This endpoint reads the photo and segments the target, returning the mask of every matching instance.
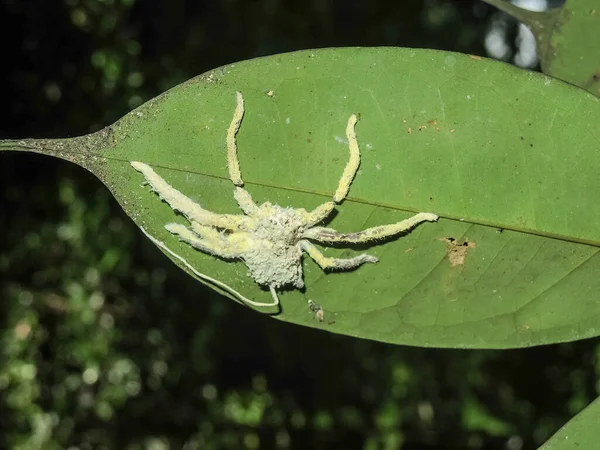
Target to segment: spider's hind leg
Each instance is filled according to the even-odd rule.
[[[181,224],[175,223],[170,223],[164,227],[171,233],[178,236],[180,240],[190,245],[196,249],[209,254],[226,259],[235,259],[241,256],[239,250],[229,241],[228,237],[209,227],[193,223],[193,231],[189,228]]]
[[[435,222],[438,220],[438,216],[431,213],[419,213],[411,217],[397,223],[369,228],[358,232],[350,233],[341,233],[331,228],[319,227],[314,227],[307,230],[302,234],[303,238],[309,239],[326,244],[350,244],[373,243],[378,240],[385,239],[403,233],[407,232],[419,224],[426,221]]]
[[[378,258],[364,253],[352,258],[333,258],[324,256],[313,244],[305,240],[299,242],[301,248],[324,270],[331,269],[336,270],[350,270],[356,268],[365,263],[374,263],[378,262]]]

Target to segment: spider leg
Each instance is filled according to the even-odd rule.
[[[216,228],[200,224],[192,220],[191,225],[191,231],[199,237],[205,240],[210,241],[217,242],[225,237],[223,233],[217,230]],[[171,223],[173,224],[169,224],[169,227],[174,226],[179,224]],[[178,226],[174,228],[178,231]],[[185,227],[184,228],[189,230],[189,228]]]
[[[278,306],[279,301],[275,293],[275,297],[272,303],[257,302],[247,298],[230,286],[224,283],[198,271],[188,262],[183,257],[176,253],[164,244],[162,241],[158,240],[152,236],[142,227],[140,227],[141,231],[156,245],[164,251],[180,262],[198,278],[207,281],[212,284],[219,287],[244,303],[247,304],[258,307],[269,306]]]
[[[236,244],[244,243],[245,238],[235,239],[231,236],[226,236],[213,228],[192,222],[192,227],[193,231],[181,224],[173,223],[166,225],[165,228],[173,234],[178,235],[180,240],[189,244],[195,248],[206,253],[227,259],[235,259],[241,257],[242,247],[236,248]],[[256,307],[267,307],[279,305],[279,300],[274,286],[270,285],[269,287],[272,298],[272,302],[256,302],[242,296],[244,302]],[[190,267],[186,261],[186,265]],[[196,271],[192,269],[196,274]]]
[[[226,234],[212,227],[203,225],[196,222],[192,222],[191,227],[192,231],[199,237],[205,240],[212,242],[214,246],[225,247],[229,249],[229,253],[233,253],[237,255],[242,255],[243,253],[251,248],[250,240],[246,231],[235,231],[229,234]]]
[[[305,240],[301,240],[299,243],[301,248],[324,270],[330,269],[347,270],[353,269],[367,262],[372,263],[378,262],[377,258],[371,255],[365,254],[361,254],[352,258],[333,258],[324,256],[313,244]]]
[[[244,104],[243,97],[241,92],[236,92],[236,96],[237,104],[232,121],[228,130],[226,139],[228,167],[230,178],[235,186],[241,187],[244,183],[241,176],[237,154],[236,135],[240,127],[244,112]]]
[[[236,187],[234,191],[234,196],[240,208],[244,213],[249,215],[258,210],[258,206],[254,202],[250,194],[243,187],[244,183],[241,177],[237,152],[237,146],[236,135],[239,130],[244,113],[244,102],[241,92],[236,92],[236,96],[237,104],[232,121],[228,130],[226,139],[228,168],[230,178]]]
[[[417,225],[425,221],[434,222],[438,220],[438,216],[431,213],[418,213],[412,217],[397,223],[369,228],[360,232],[350,233],[341,233],[331,228],[317,227],[308,229],[302,234],[302,238],[310,239],[322,243],[332,244],[339,243],[348,244],[363,243],[367,243],[400,234],[408,231]]]
[[[303,210],[303,220],[307,227],[311,227],[327,218],[335,208],[335,202],[327,202],[317,207],[311,211],[307,211]]]
[[[203,208],[179,191],[172,187],[149,166],[144,163],[136,161],[131,161],[130,164],[138,171],[142,173],[151,187],[171,208],[180,212],[190,221],[195,221],[203,224],[226,229],[237,230],[241,227],[247,224],[248,219],[242,216],[227,214],[218,214],[207,210]]]
[[[354,114],[349,118],[346,130],[346,135],[349,145],[350,157],[341,177],[336,191],[333,198],[334,202],[338,204],[345,199],[349,191],[351,184],[360,164],[360,153],[355,131],[355,126],[358,118]]]
[[[250,215],[254,213],[258,210],[258,207],[247,190],[242,187],[236,186],[234,192],[234,196],[240,208],[245,214]]]
[[[194,231],[181,224],[175,223],[170,223],[164,227],[171,233],[178,236],[181,241],[185,242],[200,251],[226,259],[235,259],[241,256],[239,250],[229,241],[228,237],[209,227],[193,223]],[[203,234],[196,234],[196,230],[200,231]]]

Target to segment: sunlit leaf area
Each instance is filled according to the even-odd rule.
[[[522,324],[510,315],[511,335],[496,323],[466,320],[492,311],[479,291],[463,303],[459,295],[446,312],[459,305],[466,319],[447,334],[434,327],[401,327],[431,315],[429,300],[448,286],[448,267],[439,265],[423,291],[415,290],[403,315],[389,319],[378,313],[372,326],[328,315],[328,306],[349,303],[356,311],[367,311],[385,296],[377,291],[375,275],[358,284],[354,274],[333,277],[309,268],[306,280],[336,279],[310,291],[326,313],[322,318],[301,293],[283,293],[281,321],[218,293],[183,271],[142,233],[123,200],[145,197],[144,208],[168,218],[172,212],[132,172],[117,200],[99,179],[74,163],[30,153],[1,151],[0,164],[0,449],[125,449],[129,450],[216,449],[415,449],[582,450],[600,436],[597,431],[600,372],[598,339],[575,340],[597,334],[590,264],[571,269],[579,278],[555,293],[551,300],[538,302]],[[480,58],[489,57],[531,70],[540,70],[535,37],[512,17],[481,1],[422,0],[353,2],[258,0],[183,1],[179,0],[5,0],[0,3],[1,97],[0,139],[75,137],[98,131],[167,90],[195,76],[243,60],[301,50],[334,47],[405,47],[464,52],[464,70],[438,90],[446,98],[467,98],[471,79],[481,77],[478,108],[466,110],[456,102],[442,103],[446,116],[475,132],[483,124],[502,124],[484,136],[510,147],[509,134],[539,163],[556,157],[549,148],[556,142],[582,142],[576,150],[589,157],[598,134],[588,133],[576,112],[583,111],[594,121],[596,80],[581,86],[592,94]],[[551,277],[558,260],[590,258],[597,252],[597,231],[584,219],[569,221],[550,215],[526,223],[531,211],[510,215],[528,202],[511,197],[489,217],[472,208],[478,242],[494,243],[505,251],[504,273],[534,267]],[[443,219],[393,244],[403,258],[416,257],[411,242],[425,239],[440,253],[486,261],[486,247],[449,239],[449,230],[461,231],[460,201],[449,198],[456,186],[433,174],[436,200],[448,193],[449,200],[432,204]],[[249,89],[246,114],[240,136],[240,159],[251,181],[276,163],[275,151],[265,150],[271,161],[258,161],[243,151],[283,140],[285,134],[242,134],[285,118],[264,107],[274,93]],[[350,194],[364,201],[344,204],[335,220],[360,226],[367,199],[391,207],[419,208],[417,195],[397,205],[369,177],[392,182],[395,178],[372,163],[365,143],[365,163]],[[402,136],[385,135],[386,144],[410,142],[411,124],[432,102],[425,87],[402,95],[412,112],[397,112]],[[584,28],[587,19],[563,28],[551,67],[583,80],[590,64],[570,63],[568,34]],[[435,86],[437,58],[418,54],[419,69],[395,76],[396,66],[385,66],[383,80],[412,80],[405,86]],[[585,186],[584,169],[592,181],[594,158],[555,166],[566,186]],[[328,190],[337,182],[316,176],[320,164],[314,163],[316,173],[297,176],[305,184],[289,197],[299,208],[310,193]],[[260,290],[234,264],[197,256],[239,289]],[[180,176],[187,191],[226,172],[224,155],[202,162],[204,177]],[[453,133],[458,126],[447,126],[447,136],[430,142],[442,149],[461,142],[465,153],[476,154],[478,142]],[[565,129],[559,140],[543,127],[535,133],[526,129],[529,113],[543,124],[547,116]],[[232,74],[251,87],[260,77],[261,65],[239,66]],[[228,122],[235,106],[233,97],[203,115]],[[564,211],[578,196],[560,200],[560,193],[543,199],[548,210]],[[154,136],[177,143],[186,136],[167,137],[158,126],[138,141],[152,147]],[[359,137],[377,135],[368,114],[362,114],[357,129]],[[495,179],[493,197],[501,200],[521,186],[514,180],[505,188]],[[561,1],[513,2],[541,13]],[[330,112],[314,108],[302,120],[326,124]],[[385,90],[365,86],[360,99],[386,99]],[[394,293],[394,279],[411,279],[409,274],[382,276],[390,299]],[[568,108],[576,122],[568,127],[569,115],[551,117],[553,104]],[[294,90],[274,96],[279,105],[294,105]],[[209,205],[229,201],[232,188],[205,201]],[[405,160],[389,154],[380,162],[384,170]],[[515,96],[496,96],[510,80]],[[528,173],[549,179],[557,173],[540,169]],[[210,95],[228,96],[227,80]],[[372,71],[359,80],[366,85],[380,78]],[[527,280],[517,278],[506,286],[519,290]],[[254,80],[243,80],[245,67],[252,67]],[[549,191],[533,186],[528,199]],[[206,145],[217,146],[221,135],[216,132]],[[347,152],[332,160],[342,169]],[[393,214],[382,207],[372,220]],[[169,106],[186,107],[183,95]],[[360,57],[351,56],[343,64],[360,64]],[[562,236],[570,233],[576,239],[563,245]],[[464,280],[480,280],[479,275],[464,273]],[[271,71],[264,78],[285,77]],[[430,237],[444,229],[444,239]],[[478,351],[482,348],[528,348]],[[577,12],[577,0],[566,3]],[[381,329],[393,322],[393,333]],[[325,92],[315,82],[315,95]],[[262,188],[249,188],[260,197]],[[303,87],[301,99],[311,97]]]

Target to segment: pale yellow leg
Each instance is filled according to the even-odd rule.
[[[365,254],[361,254],[355,257],[346,259],[326,257],[311,243],[303,239],[300,243],[301,248],[324,270],[330,269],[339,270],[348,270],[353,269],[365,263],[375,263],[379,260],[371,255]]]
[[[253,243],[247,231],[237,231],[232,233],[226,234],[211,227],[192,222],[191,229],[196,235],[204,240],[209,241],[214,248],[223,248],[225,253],[229,254],[242,255],[252,247]]]
[[[375,241],[387,238],[408,231],[420,223],[428,221],[433,222],[438,221],[438,216],[431,213],[420,213],[410,218],[394,224],[380,226],[353,233],[341,233],[331,228],[317,227],[311,228],[307,230],[302,234],[302,238],[312,239],[321,243],[333,244],[338,243],[350,244],[361,243],[371,243]]]
[[[236,186],[234,192],[234,196],[240,208],[245,214],[250,215],[258,210],[258,207],[253,200],[250,194],[247,190],[242,187]]]
[[[224,283],[198,271],[187,261],[180,255],[176,253],[168,247],[161,241],[155,238],[151,235],[142,227],[140,227],[141,231],[156,245],[171,256],[177,260],[182,264],[197,277],[208,282],[213,286],[217,286],[230,294],[234,297],[249,305],[260,307],[278,306],[279,300],[273,288],[270,289],[273,297],[273,301],[269,303],[257,302],[247,298],[230,286]]]
[[[223,236],[222,232],[219,231],[213,227],[200,224],[192,220],[191,225],[191,231],[197,235],[201,238],[209,241],[218,242]],[[174,224],[169,224],[169,227],[175,226],[174,230],[179,230],[179,227],[184,225]],[[189,230],[189,228],[185,227],[184,228]]]
[[[234,185],[241,187],[244,184],[241,176],[237,154],[236,135],[240,127],[244,112],[244,104],[243,97],[241,92],[236,92],[236,96],[237,104],[231,124],[227,132],[226,145],[227,143],[227,155],[229,175]]]
[[[338,187],[334,195],[334,202],[339,203],[345,199],[349,191],[351,184],[360,164],[360,154],[355,131],[355,126],[358,118],[353,114],[348,121],[346,132],[349,145],[350,157],[339,182]]]
[[[204,209],[192,200],[176,189],[172,187],[149,166],[144,163],[136,161],[131,162],[132,167],[143,174],[146,180],[151,187],[159,196],[163,200],[173,209],[180,212],[190,221],[195,221],[199,223],[225,229],[236,230],[245,225],[248,219],[243,216],[224,214],[218,214]]]
[[[307,211],[304,216],[303,219],[306,224],[306,227],[311,227],[327,218],[335,208],[335,202],[328,202],[319,206],[311,211]]]
[[[203,252],[226,259],[232,259],[239,258],[240,254],[227,241],[227,236],[221,236],[218,232],[207,227],[203,227],[212,232],[202,236],[195,233],[184,225],[176,223],[170,223],[164,227],[171,233],[178,236],[180,240]],[[211,233],[217,233],[217,236]]]

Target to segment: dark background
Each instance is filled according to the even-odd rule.
[[[0,448],[42,449],[258,449],[534,449],[595,397],[599,380],[598,340],[512,351],[468,351],[410,348],[354,339],[281,323],[214,294],[182,272],[145,239],[99,181],[78,166],[38,155],[0,152]],[[493,19],[505,22],[510,46],[517,26],[479,1],[237,0],[0,0],[0,138],[76,136],[101,129],[145,101],[184,80],[230,62],[299,49],[339,46],[398,46],[444,49],[486,56],[482,43]]]

